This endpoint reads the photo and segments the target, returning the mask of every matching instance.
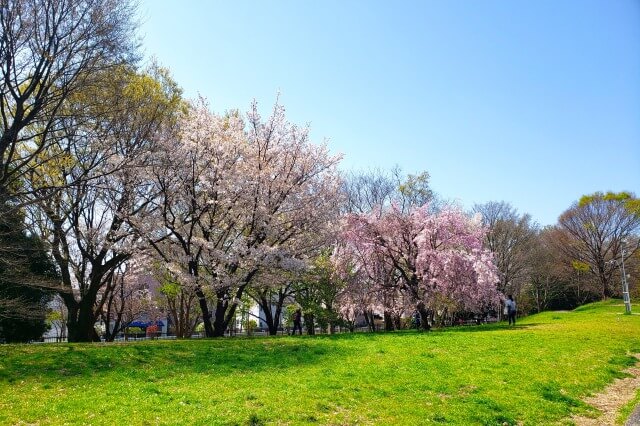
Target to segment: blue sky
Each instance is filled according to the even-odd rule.
[[[342,169],[390,168],[397,164],[406,172],[430,172],[434,191],[467,207],[487,201],[508,201],[521,212],[529,212],[540,225],[549,225],[581,195],[598,191],[633,191],[640,196],[640,2],[635,0],[515,1],[500,0],[400,1],[180,1],[142,0],[140,6],[142,43],[146,54],[170,69],[187,96],[204,95],[218,113],[231,108],[246,109],[255,97],[267,114],[278,93],[291,121],[311,124],[313,139],[320,141],[327,137],[330,150],[344,154]]]

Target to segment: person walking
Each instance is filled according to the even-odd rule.
[[[515,325],[516,321],[516,314],[517,310],[516,307],[516,303],[514,300],[512,295],[509,295],[507,300],[505,302],[505,309],[507,312],[509,324],[510,326],[511,324]]]
[[[294,312],[293,319],[293,333],[291,334],[295,335],[296,333],[296,329],[298,329],[301,336],[302,334],[302,327],[301,322],[302,324],[302,318],[301,309],[299,308]]]

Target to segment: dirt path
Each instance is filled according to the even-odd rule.
[[[602,414],[597,419],[578,416],[574,416],[572,419],[577,426],[593,426],[614,425],[619,409],[636,396],[637,389],[640,389],[640,365],[636,365],[623,371],[630,374],[634,377],[617,379],[610,385],[600,393],[587,398],[583,401],[601,410]],[[633,355],[640,360],[640,354]]]

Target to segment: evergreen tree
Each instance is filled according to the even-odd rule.
[[[9,212],[3,207],[0,216],[0,340],[8,342],[26,342],[40,338],[47,329],[45,318],[47,311],[47,304],[51,301],[53,294],[50,289],[55,283],[56,271],[41,240],[35,236],[26,232],[23,218],[14,212]]]

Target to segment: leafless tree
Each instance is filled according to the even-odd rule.
[[[343,209],[349,213],[361,213],[370,212],[379,207],[384,207],[395,202],[403,211],[435,201],[435,195],[429,186],[429,175],[426,171],[419,174],[404,174],[400,168],[396,166],[388,172],[380,169],[373,169],[366,171],[349,173],[344,176],[342,189],[345,195],[345,205]]]
[[[103,71],[116,64],[134,60],[136,53],[136,42],[131,36],[134,32],[134,3],[128,0],[0,0],[0,198],[8,197],[9,187],[13,188],[13,195],[21,195],[15,184],[29,171],[51,160],[50,156],[41,154],[49,147],[60,142],[53,134],[59,130],[64,113],[64,103],[80,89],[93,83],[93,74],[97,71]],[[62,155],[64,149],[56,151]]]
[[[473,208],[473,212],[481,215],[483,224],[489,229],[486,239],[487,246],[494,253],[496,265],[499,269],[500,277],[499,289],[503,294],[510,293],[519,295],[528,276],[531,261],[529,257],[533,246],[536,242],[535,237],[537,230],[537,225],[531,221],[531,217],[527,214],[520,215],[508,202],[489,202],[484,204],[476,204]]]
[[[135,261],[126,261],[114,273],[110,282],[103,288],[101,298],[106,299],[101,303],[102,309],[100,316],[104,324],[105,340],[110,342],[133,321],[145,318],[146,319],[157,320],[157,314],[149,283],[149,277],[140,274],[140,271],[136,268]]]
[[[555,245],[552,240],[556,234],[553,228],[547,228],[540,231],[534,238],[533,243],[529,246],[530,254],[529,258],[531,263],[528,282],[525,290],[531,301],[531,305],[536,312],[540,312],[549,308],[552,304],[560,299],[566,299],[569,297],[567,293],[571,291],[570,285],[571,277],[567,275],[566,268],[563,268],[563,262],[558,258],[562,255],[555,249]],[[524,306],[521,301],[520,306]]]
[[[94,76],[99,72],[104,74],[119,64],[135,62],[137,53],[136,40],[132,37],[136,25],[132,18],[135,14],[135,2],[128,0],[0,0],[0,202],[3,206],[0,217],[15,213],[22,207],[54,193],[53,189],[70,183],[69,181],[51,180],[41,181],[37,187],[25,184],[25,180],[33,171],[45,172],[51,162],[58,163],[68,155],[68,149],[64,129],[69,123],[68,101],[87,87],[100,85]],[[59,284],[32,280],[23,275],[19,282],[25,284],[59,288]],[[6,306],[3,312],[9,312],[9,306],[15,314],[21,303],[2,299],[0,303]],[[4,243],[0,251],[13,250]],[[12,272],[25,269],[18,265]],[[82,117],[78,116],[75,121],[82,122]],[[24,316],[30,311],[22,309]]]
[[[637,253],[640,248],[640,203],[634,194],[624,192],[618,193],[597,193],[583,197],[562,214],[559,220],[559,227],[566,232],[569,237],[560,247],[577,269],[581,268],[596,278],[600,286],[600,293],[602,298],[611,297],[619,293],[613,283],[614,277],[618,272],[622,257],[626,261]]]
[[[345,194],[345,211],[351,213],[363,213],[372,211],[375,208],[390,203],[394,194],[397,190],[397,185],[392,176],[378,169],[374,169],[367,172],[347,174],[343,180],[343,190]]]

